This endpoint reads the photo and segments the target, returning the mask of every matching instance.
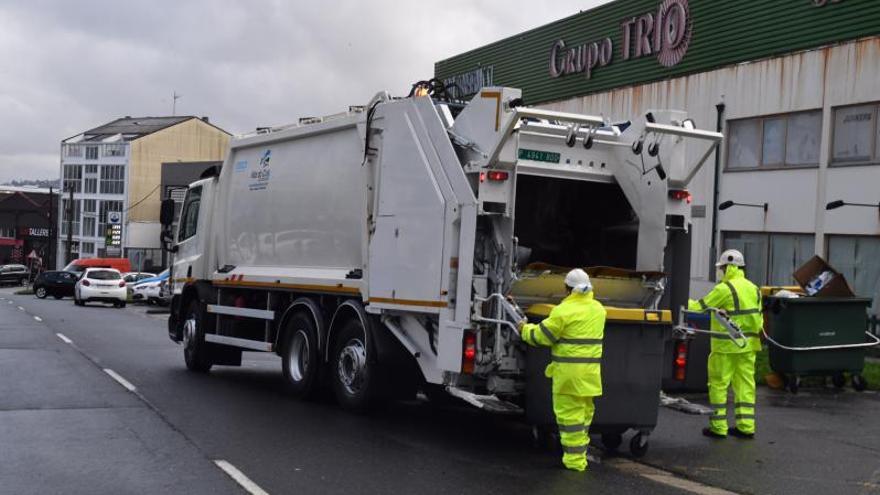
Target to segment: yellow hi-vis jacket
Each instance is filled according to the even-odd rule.
[[[732,321],[737,324],[746,336],[749,343],[743,348],[739,348],[733,341],[722,335],[712,335],[711,346],[711,351],[721,353],[737,353],[757,351],[761,351],[761,344],[760,337],[763,326],[763,320],[760,289],[754,284],[746,279],[742,269],[732,265],[728,265],[725,274],[720,283],[713,288],[706,296],[699,300],[690,300],[688,309],[692,311],[705,311],[710,307],[725,310]],[[710,329],[714,332],[728,333],[713,315]]]
[[[602,396],[601,368],[602,346],[606,316],[606,311],[600,302],[596,301],[592,292],[584,294],[574,293],[570,295],[551,311],[549,316],[538,324],[524,324],[521,334],[523,341],[532,346],[547,346],[551,348],[551,363],[546,367],[545,375],[553,381],[553,394],[563,394],[579,396]]]

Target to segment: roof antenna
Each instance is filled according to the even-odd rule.
[[[172,116],[176,116],[176,103],[178,99],[182,98],[183,95],[180,95],[176,93],[173,89],[172,94]]]

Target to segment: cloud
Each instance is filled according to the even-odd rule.
[[[281,0],[159,0],[151,2],[33,0],[0,5],[0,130],[0,182],[18,178],[57,178],[59,141],[123,115],[170,115],[172,90],[184,96],[178,101],[177,114],[211,117],[212,122],[236,134],[260,126],[290,123],[302,116],[336,113],[351,104],[363,104],[380,89],[405,94],[413,81],[431,76],[436,61],[572,14],[608,0],[478,2],[450,0],[442,4],[422,3],[343,1],[296,2]]]

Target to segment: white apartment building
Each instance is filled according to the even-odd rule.
[[[124,117],[64,140],[61,144],[62,199],[59,205],[58,267],[62,268],[70,259],[91,257],[129,257],[135,266],[142,268],[161,265],[158,216],[161,197],[161,163],[224,159],[230,134],[208,123],[207,119],[188,116],[167,117]],[[120,246],[107,245],[107,228],[117,217],[122,228]],[[66,259],[68,232],[72,237],[70,258]]]

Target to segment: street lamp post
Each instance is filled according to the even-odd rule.
[[[826,204],[826,211],[834,210],[840,208],[844,206],[852,206],[861,207],[876,208],[878,211],[878,215],[880,215],[880,201],[876,204],[860,203],[854,203],[848,202],[841,200],[836,200]]]

